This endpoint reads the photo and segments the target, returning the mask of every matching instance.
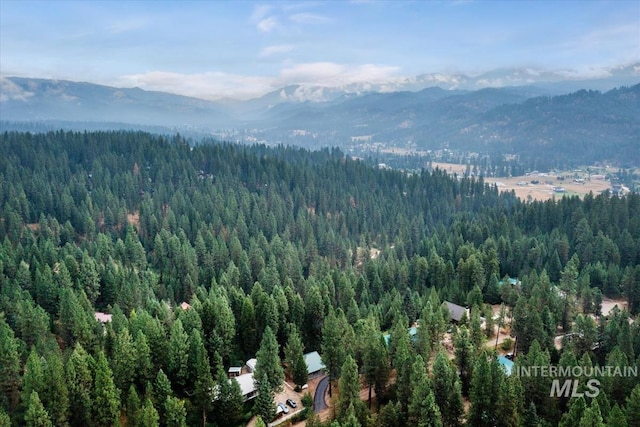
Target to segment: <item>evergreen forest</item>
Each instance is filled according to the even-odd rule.
[[[451,176],[438,169],[415,171],[380,169],[335,149],[308,150],[289,146],[242,145],[133,131],[58,132],[3,132],[0,141],[0,426],[242,426],[257,414],[256,426],[273,421],[276,395],[285,380],[300,387],[308,381],[302,353],[319,351],[330,381],[329,417],[322,419],[309,407],[281,425],[304,420],[309,427],[500,426],[640,426],[640,321],[640,194],[617,196],[607,193],[527,203],[476,178]],[[636,376],[595,376],[597,394],[581,376],[572,395],[553,397],[551,377],[515,375],[520,367],[635,367]],[[249,358],[258,358],[254,376],[259,396],[245,403],[238,383],[227,378],[228,367],[242,366]],[[469,308],[459,321],[453,323],[445,301]],[[511,375],[498,362],[498,354],[516,353]],[[617,300],[619,306],[603,314],[603,302]],[[511,335],[498,344],[496,329]],[[110,321],[100,321],[96,313],[111,314]]]

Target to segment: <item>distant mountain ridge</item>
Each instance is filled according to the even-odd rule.
[[[146,125],[159,125],[164,124],[192,126],[209,126],[213,123],[225,123],[231,119],[223,107],[213,102],[195,98],[161,92],[147,91],[137,88],[118,88],[81,82],[11,77],[2,79],[1,86],[0,108],[2,120],[42,120],[119,122]]]
[[[605,92],[582,90],[557,96],[549,87],[521,86],[467,90],[430,87],[415,91],[378,92],[372,91],[357,93],[335,88],[311,88],[300,85],[289,86],[252,100],[216,102],[136,88],[126,89],[77,82],[5,77],[0,80],[0,117],[1,121],[32,122],[37,121],[60,122],[121,123],[130,125],[159,126],[175,129],[197,129],[223,139],[240,142],[282,143],[312,147],[328,146],[353,147],[366,151],[394,147],[414,150],[455,149],[496,154],[515,154],[546,162],[569,158],[580,164],[602,161],[640,165],[640,84],[625,86]]]

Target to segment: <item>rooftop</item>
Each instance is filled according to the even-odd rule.
[[[321,357],[317,351],[313,351],[304,355],[305,362],[307,366],[307,370],[309,374],[311,374],[325,369],[325,365],[322,361]]]
[[[498,359],[499,364],[504,367],[507,375],[511,375],[514,364],[515,363],[504,356],[499,356]]]
[[[107,314],[100,312],[95,312],[94,315],[96,320],[102,323],[111,322],[112,320],[112,316],[111,314]]]
[[[446,301],[445,301],[451,317],[451,320],[458,322],[460,321],[466,312],[468,316],[467,310],[466,308],[450,302]]]

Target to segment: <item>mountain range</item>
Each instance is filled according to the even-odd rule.
[[[87,83],[14,77],[0,78],[0,116],[3,128],[14,128],[38,122],[40,127],[105,128],[141,127],[167,131],[196,132],[238,142],[284,143],[315,148],[323,146],[357,147],[360,151],[377,150],[393,147],[411,151],[447,148],[495,154],[514,154],[547,161],[572,159],[576,164],[600,161],[640,165],[640,65],[617,70],[606,79],[583,81],[580,90],[572,90],[576,82],[560,81],[559,76],[538,74],[529,70],[490,73],[478,77],[421,75],[393,87],[355,86],[333,88],[298,85],[288,86],[247,101],[228,100],[212,101],[137,88],[118,88]],[[486,85],[534,81],[539,79],[537,84],[471,89]],[[625,83],[616,88],[601,92],[593,89],[610,88],[613,83]]]

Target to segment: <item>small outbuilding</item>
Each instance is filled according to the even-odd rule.
[[[233,367],[233,366],[228,369],[228,377],[230,378],[239,376],[241,373],[242,368],[240,367]]]
[[[251,358],[253,359],[249,359],[246,363],[247,368],[251,373],[255,372],[256,367],[257,363],[257,359],[255,358]]]

